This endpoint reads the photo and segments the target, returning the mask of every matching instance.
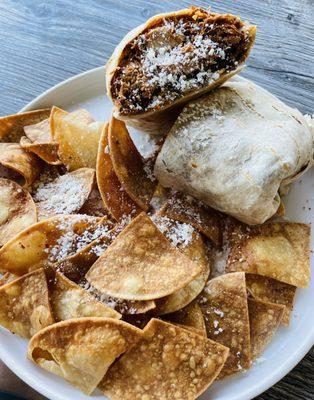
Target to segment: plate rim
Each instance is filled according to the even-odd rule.
[[[277,383],[293,369],[306,355],[314,344],[314,324],[313,329],[308,331],[307,336],[303,337],[301,344],[292,351],[287,358],[284,365],[276,371],[272,371],[272,374],[264,379],[255,383],[253,387],[246,390],[245,397],[242,396],[245,393],[241,393],[235,397],[235,400],[250,400],[259,395],[273,386]],[[6,353],[3,349],[0,342],[0,357],[4,364],[24,382],[41,394],[47,397],[51,400],[65,400],[66,398],[58,394],[53,392],[53,389],[48,388],[35,377],[25,370],[18,364],[11,360],[9,352]],[[35,104],[51,94],[56,90],[72,82],[89,76],[93,78],[105,70],[105,66],[100,66],[72,76],[47,89],[25,105],[19,112],[20,113],[32,110]],[[251,81],[250,80],[240,76],[236,76],[239,80]],[[225,381],[227,384],[228,380]]]

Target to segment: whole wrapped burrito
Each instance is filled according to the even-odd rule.
[[[269,93],[250,82],[237,80],[226,84],[213,92],[190,103],[185,107],[167,136],[155,165],[155,174],[162,185],[176,189],[191,195],[212,207],[229,214],[248,224],[260,224],[275,214],[280,204],[279,191],[307,170],[313,164],[313,134],[304,116],[298,111],[289,107]]]
[[[170,108],[174,108],[190,99],[195,98],[221,84],[238,71],[240,66],[246,59],[255,39],[256,27],[243,22],[240,18],[229,14],[218,14],[195,7],[183,10],[157,15],[151,18],[144,24],[128,33],[115,50],[107,64],[106,71],[107,94],[114,104],[114,117],[130,122],[139,121],[142,128],[149,128],[150,132],[154,131],[154,122],[161,122],[160,113]],[[169,118],[163,114],[162,120],[166,123]]]

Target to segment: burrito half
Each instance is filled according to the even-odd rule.
[[[223,212],[227,213],[248,224],[260,224],[275,214],[280,204],[279,191],[306,171],[313,164],[313,134],[306,120],[298,110],[289,107],[269,93],[250,82],[237,80],[226,84],[213,92],[190,103],[184,108],[168,135],[155,163],[155,174],[161,184],[189,194],[202,201],[206,204]]]

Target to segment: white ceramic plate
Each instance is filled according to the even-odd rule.
[[[314,343],[314,284],[312,278],[310,288],[298,290],[290,328],[282,327],[270,345],[263,354],[263,358],[248,372],[215,384],[200,398],[204,400],[249,400],[271,387],[292,369],[304,356]],[[56,105],[68,110],[72,110],[83,107],[91,111],[95,118],[101,120],[107,120],[111,111],[111,106],[105,95],[105,77],[103,68],[98,68],[74,77],[52,88],[27,105],[22,111]],[[83,394],[61,379],[37,367],[26,359],[27,342],[12,334],[4,329],[0,328],[0,357],[14,373],[39,392],[52,400],[87,400],[91,398]],[[291,220],[308,223],[314,220],[314,168],[293,185],[289,194],[285,199],[287,217]],[[93,398],[104,399],[100,392],[94,394]],[[311,245],[312,250],[314,241],[313,234]],[[313,254],[310,265],[314,265]]]

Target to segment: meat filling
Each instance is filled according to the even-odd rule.
[[[215,15],[204,12],[195,17],[188,16],[166,19],[150,28],[128,44],[124,51],[123,57],[112,81],[112,96],[122,115],[135,114],[151,110],[157,110],[178,99],[189,92],[203,87],[219,79],[221,73],[234,70],[246,57],[251,40],[247,31],[243,29],[243,23],[239,18],[228,15]]]

